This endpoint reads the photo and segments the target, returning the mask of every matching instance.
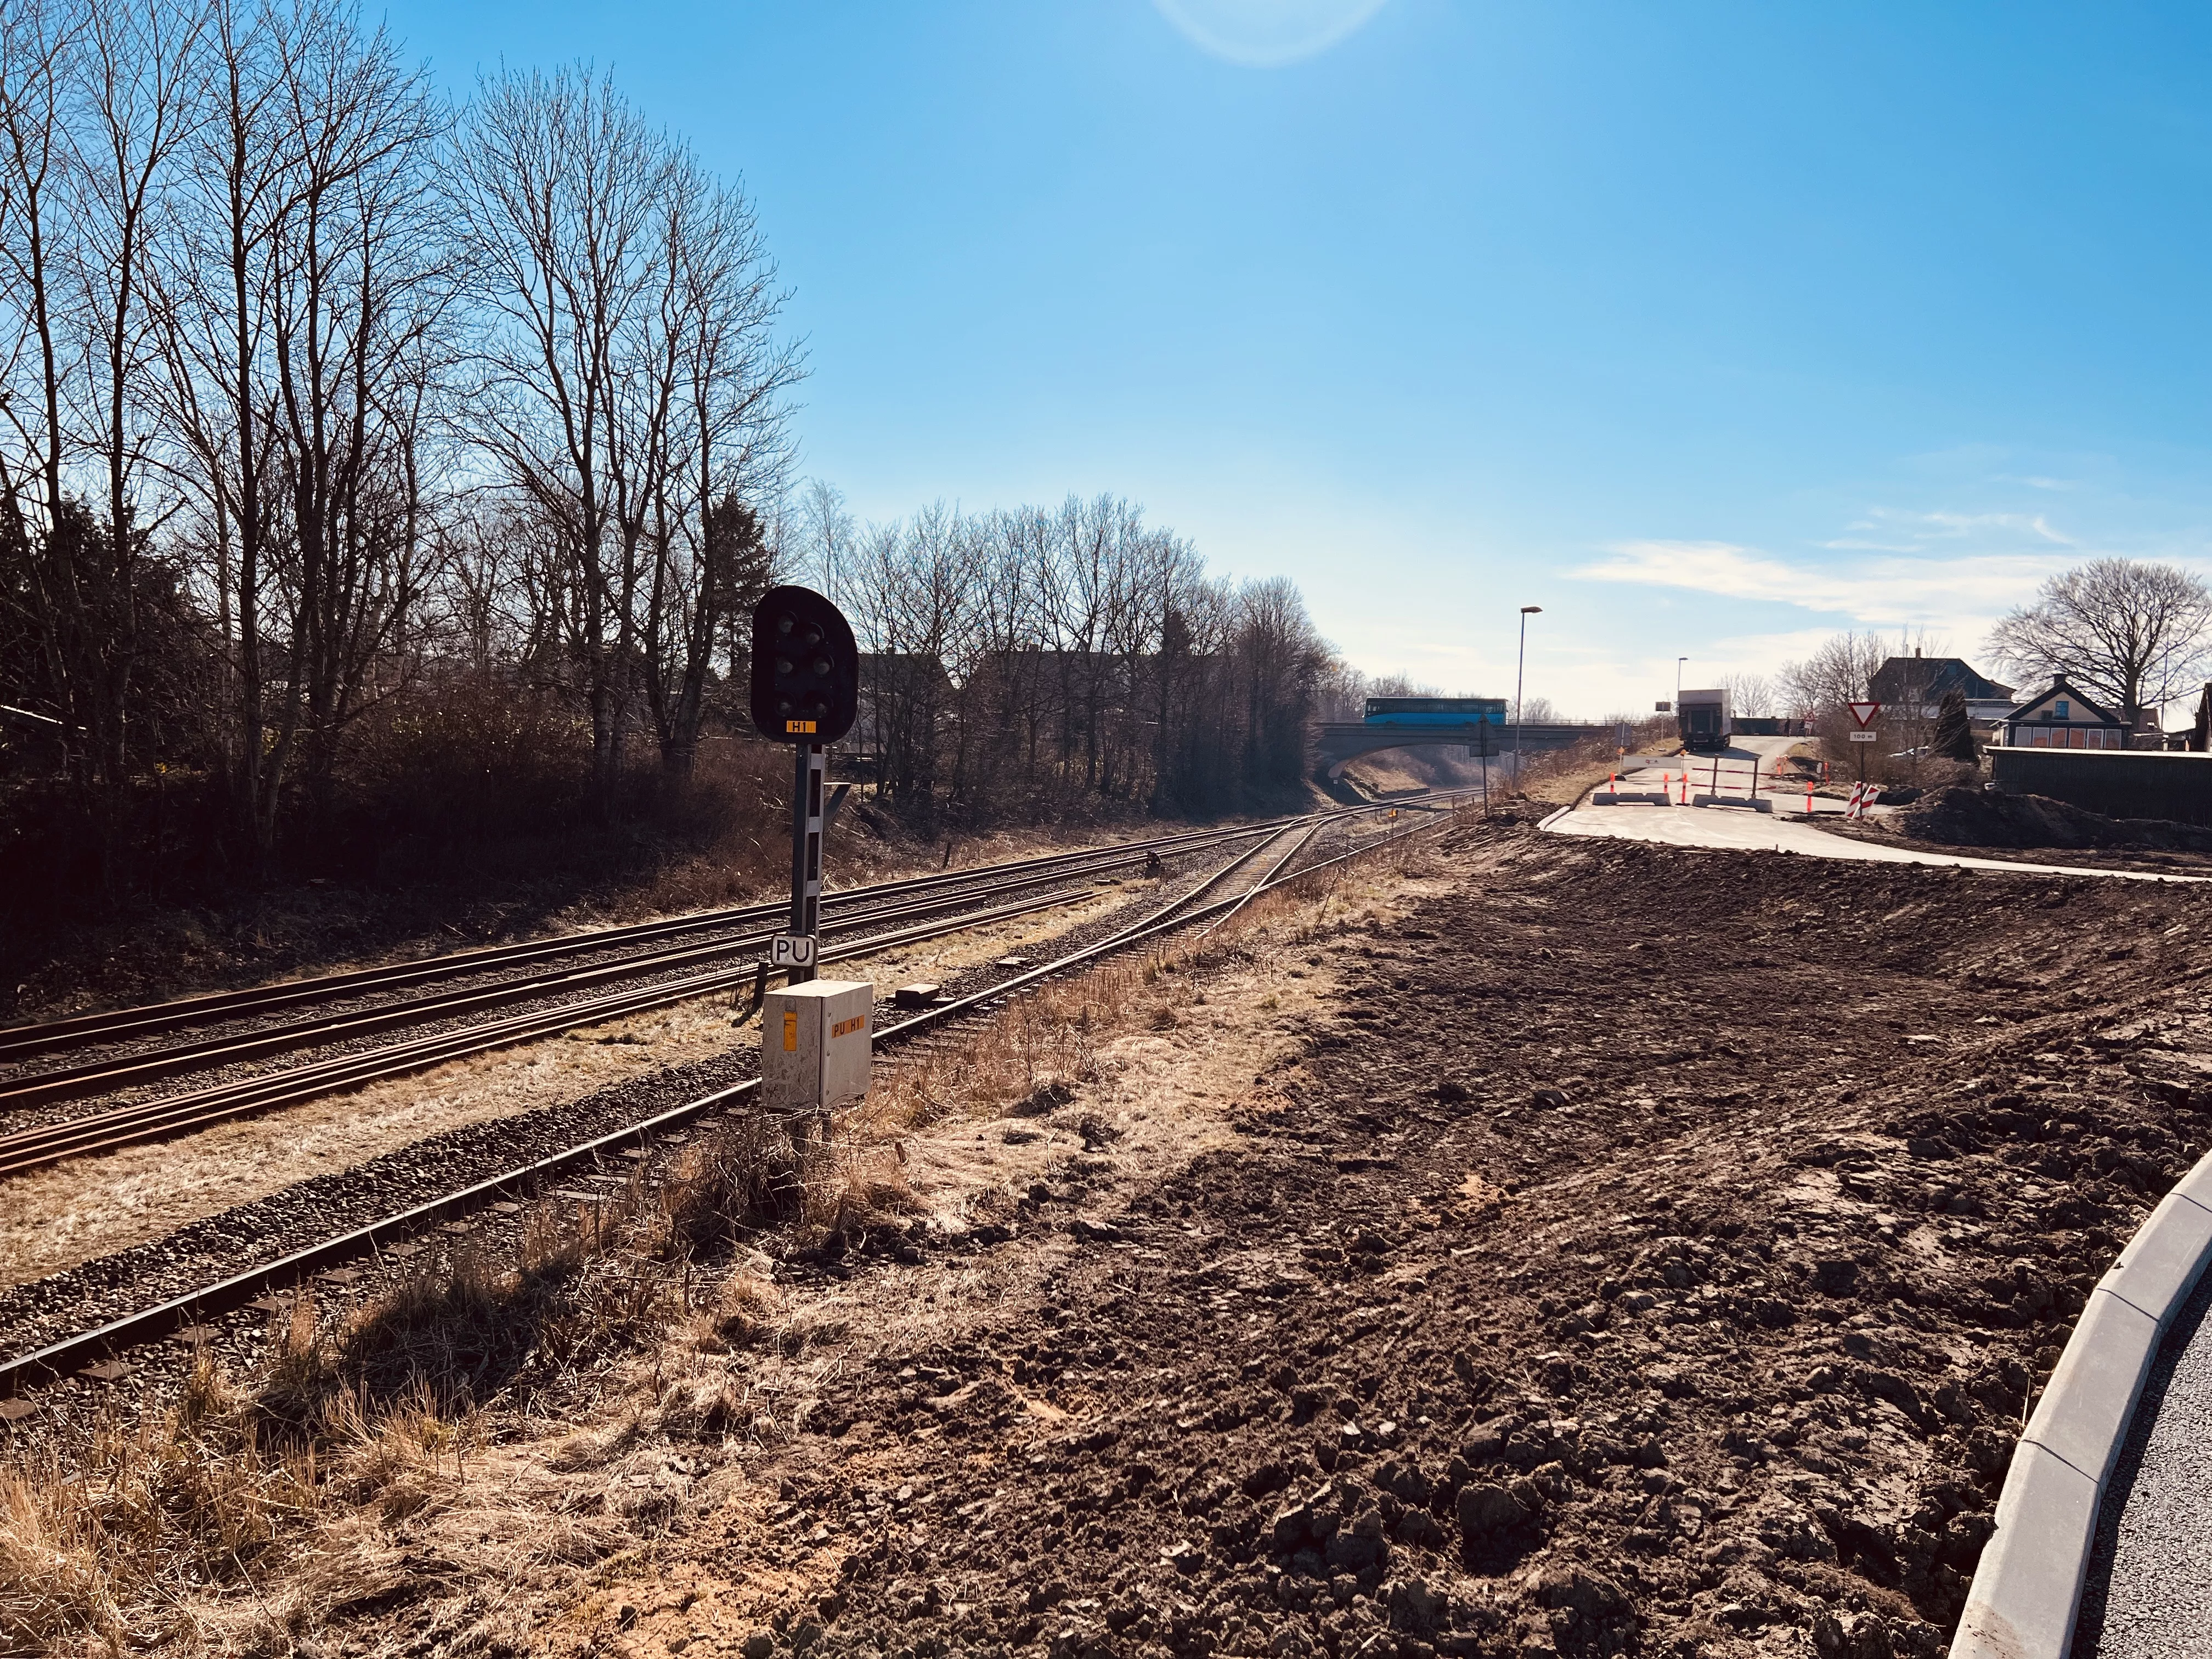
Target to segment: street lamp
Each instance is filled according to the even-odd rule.
[[[1675,704],[1675,711],[1678,716],[1680,712],[1679,707],[1681,691],[1682,666],[1687,660],[1687,657],[1677,657],[1677,678]]]
[[[1542,607],[1536,605],[1525,605],[1520,608],[1520,641],[1516,664],[1516,682],[1515,704],[1515,732],[1512,775],[1514,787],[1517,793],[1519,787],[1519,762],[1522,742],[1522,715],[1527,621],[1529,615],[1540,613]]]

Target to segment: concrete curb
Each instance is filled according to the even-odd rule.
[[[2128,1435],[2141,1391],[2164,1334],[2212,1258],[2212,1155],[2206,1156],[2162,1200],[2094,1291],[2015,1449],[1996,1510],[1996,1529],[1982,1554],[1950,1651],[1954,1659],[2068,1659],[2105,1488]]]
[[[1559,819],[1567,815],[1575,810],[1574,805],[1571,804],[1559,808],[1541,819],[1537,825],[1539,831],[1547,830]]]

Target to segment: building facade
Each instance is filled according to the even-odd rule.
[[[2003,719],[2004,744],[2008,747],[2091,750],[2130,748],[2130,725],[2122,716],[2100,706],[2074,686],[2060,673],[2048,688],[2009,711]]]
[[[1987,678],[1960,658],[1923,658],[1916,648],[1914,656],[1888,658],[1869,678],[1869,696],[1898,714],[1933,720],[1938,717],[1942,697],[1955,689],[1966,697],[1969,720],[1987,725],[2004,720],[2012,713],[2014,688]]]

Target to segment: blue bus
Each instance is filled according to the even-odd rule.
[[[1364,700],[1364,723],[1370,725],[1401,726],[1462,726],[1479,723],[1501,726],[1507,723],[1507,700],[1498,697],[1371,696]]]

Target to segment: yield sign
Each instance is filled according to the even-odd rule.
[[[1858,726],[1864,728],[1870,725],[1879,713],[1882,706],[1879,702],[1850,702],[1847,706]]]

